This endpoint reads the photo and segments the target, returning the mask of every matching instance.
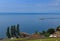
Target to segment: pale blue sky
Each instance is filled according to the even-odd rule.
[[[42,13],[48,12],[49,14],[50,12],[53,13],[51,12],[55,13],[59,13],[60,11],[60,0],[0,0],[0,12],[13,12],[26,13],[33,13],[31,12],[36,13],[34,12],[39,13],[43,12]]]

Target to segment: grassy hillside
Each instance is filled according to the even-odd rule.
[[[40,39],[26,39],[22,38],[20,39],[16,39],[10,40],[12,39],[3,40],[6,41],[60,41],[60,38],[52,38]]]

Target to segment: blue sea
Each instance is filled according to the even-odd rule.
[[[55,13],[0,13],[0,38],[6,38],[6,33],[7,27],[13,25],[20,24],[20,31],[23,32],[30,33],[31,34],[35,32],[37,30],[41,32],[41,31],[46,30],[50,28],[54,28],[54,29],[58,26],[60,26],[60,14],[58,13],[59,14]],[[46,19],[43,19],[44,18]],[[49,20],[49,18],[50,18],[50,19]]]

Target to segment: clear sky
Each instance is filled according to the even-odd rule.
[[[0,0],[0,12],[13,12],[26,13],[40,13],[43,12],[41,13],[50,12],[56,13],[59,12],[60,14],[60,0]]]

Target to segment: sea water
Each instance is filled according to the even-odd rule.
[[[7,27],[9,26],[9,28],[12,24],[13,25],[19,24],[20,26],[20,30],[21,32],[25,32],[31,34],[35,32],[35,31],[39,31],[40,32],[44,30],[46,30],[50,28],[54,28],[54,29],[58,26],[60,26],[60,15],[56,14],[40,14],[34,13],[36,14],[32,13],[27,14],[29,13],[25,14],[27,13],[20,14],[22,13],[18,14],[20,13],[14,13],[16,14],[12,13],[6,13],[8,14],[4,13],[6,14],[2,13],[4,14],[0,14],[0,38],[5,38],[6,36]],[[49,19],[50,17],[52,19]],[[44,17],[45,19],[43,19]],[[48,19],[46,19],[47,17]]]

